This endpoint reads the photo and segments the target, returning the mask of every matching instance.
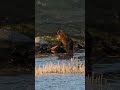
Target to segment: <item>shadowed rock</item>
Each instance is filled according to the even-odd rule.
[[[20,33],[12,31],[4,30],[0,29],[0,41],[6,41],[14,43],[21,42],[26,42],[24,43],[33,42],[31,41],[33,40],[28,37]]]

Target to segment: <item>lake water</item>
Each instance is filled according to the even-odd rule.
[[[33,76],[27,75],[10,76],[0,76],[0,90],[85,90],[85,75],[83,74],[48,74],[50,75],[38,76],[40,77],[35,77],[35,82]],[[81,57],[81,61],[77,62],[70,62],[70,60],[64,59],[58,60],[58,57],[56,56],[52,56],[44,58],[36,58],[35,61],[36,67],[41,66],[47,63],[48,62],[59,63],[57,62],[61,63],[65,63],[68,64],[66,63],[79,64],[85,64],[85,62],[84,58],[85,54],[83,53],[76,53],[73,55],[77,56],[77,55]],[[35,83],[35,88],[34,86]]]
[[[27,75],[21,75],[19,76],[0,76],[0,90],[34,90],[34,80],[33,76]]]
[[[60,74],[62,75],[58,74],[53,74],[55,75],[50,75],[38,77],[35,78],[35,90],[85,90],[85,75],[83,74],[84,75],[76,74],[66,74],[64,75]]]
[[[56,56],[50,56],[42,58],[36,58],[35,61],[35,65],[36,67],[41,66],[42,66],[47,63],[50,62],[55,63],[59,63],[57,62],[61,63],[65,63],[68,64],[66,63],[77,64],[85,64],[85,53],[74,53],[75,58],[76,57],[80,57],[80,61],[75,62],[71,62],[70,59],[67,59],[63,58],[65,59],[60,59]]]
[[[35,90],[85,90],[85,75],[83,74],[49,74],[47,75],[35,77]],[[85,64],[85,57],[84,59],[85,53],[74,53],[74,56],[77,56],[75,57],[79,56],[81,58],[80,61],[71,62],[70,60],[64,59],[58,60],[60,59],[56,56],[51,56],[43,58],[37,58],[35,59],[36,67],[39,67],[37,66],[41,67],[45,64],[49,62],[56,63],[63,63],[68,64],[66,63],[77,64]]]

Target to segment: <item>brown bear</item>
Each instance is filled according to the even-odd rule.
[[[68,35],[64,32],[61,30],[60,29],[57,33],[57,37],[58,39],[61,43],[61,46],[62,44],[64,48],[66,52],[67,53],[73,53],[73,40],[68,36],[70,35]]]

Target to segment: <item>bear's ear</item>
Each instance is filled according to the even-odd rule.
[[[57,33],[59,35],[61,33],[60,29]]]
[[[60,30],[56,33],[58,34],[63,33],[63,30]]]
[[[62,33],[63,33],[63,30],[58,30]]]

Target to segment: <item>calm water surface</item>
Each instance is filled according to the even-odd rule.
[[[42,76],[38,77],[35,77],[35,90],[85,90],[85,75],[83,74],[51,74]],[[74,56],[78,57],[76,56],[78,56],[82,59],[79,61],[71,62],[70,60],[64,59],[59,60],[57,56],[54,57],[52,56],[47,57],[43,58],[36,58],[35,63],[36,63],[36,67],[40,66],[41,67],[45,64],[49,62],[56,63],[64,63],[68,64],[66,63],[77,64],[85,64],[85,58],[84,60],[85,53],[74,53]]]
[[[61,75],[63,74],[59,75],[61,74],[56,74],[52,75],[49,75],[40,77],[36,77],[35,80],[35,90],[85,90],[85,75],[75,74],[69,74]]]

